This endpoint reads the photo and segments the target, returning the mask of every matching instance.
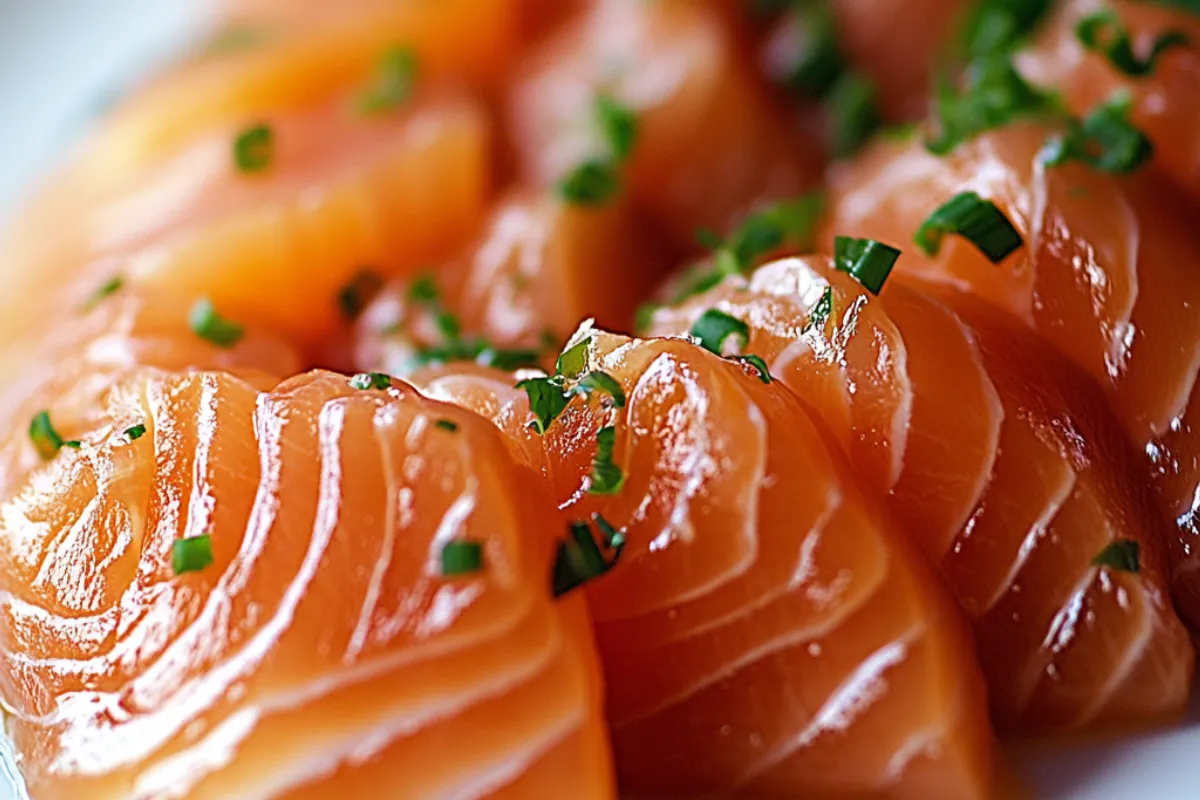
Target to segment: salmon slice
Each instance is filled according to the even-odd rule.
[[[1194,133],[1200,129],[1200,21],[1194,12],[1166,3],[1149,3],[1120,0],[1066,0],[1055,5],[1030,48],[1019,55],[1016,64],[1029,79],[1057,90],[1073,113],[1082,115],[1120,90],[1129,93],[1132,100],[1131,121],[1150,138],[1155,147],[1155,162],[1163,174],[1195,195],[1200,194],[1200,143]],[[1116,69],[1103,54],[1085,49],[1076,34],[1077,23],[1089,15],[1107,11],[1113,13],[1130,37],[1135,55],[1145,57],[1160,37],[1176,31],[1186,36],[1189,42],[1164,51],[1149,75],[1132,77]]]
[[[17,473],[9,470],[0,513],[0,695],[31,794],[47,798],[156,796],[183,793],[195,798],[328,797],[332,787],[358,797],[379,793],[366,787],[402,787],[405,797],[549,797],[569,781],[573,797],[613,798],[611,767],[602,719],[599,671],[582,596],[553,601],[548,578],[558,518],[539,484],[511,459],[493,426],[460,408],[428,400],[403,383],[364,391],[336,373],[309,372],[266,390],[225,371],[168,371],[136,365],[97,388],[98,372],[44,406],[61,434],[82,440]],[[180,574],[172,563],[179,542],[209,536],[212,563]],[[6,417],[2,452],[33,451],[25,418]],[[447,575],[442,563],[453,544],[479,554],[481,563]]]
[[[630,109],[638,119],[638,137],[626,172],[636,200],[681,243],[691,243],[695,226],[724,230],[762,198],[792,196],[816,177],[818,153],[808,147],[769,98],[740,54],[717,8],[708,4],[673,0],[645,4],[637,0],[601,2],[534,50],[519,69],[510,93],[508,123],[517,150],[519,173],[531,185],[550,185],[596,154],[596,133],[590,123],[595,95],[608,94]]]
[[[198,140],[156,171],[110,195],[41,241],[40,251],[15,257],[2,275],[9,314],[3,333],[41,328],[28,320],[46,314],[45,306],[63,298],[75,304],[115,275],[131,287],[155,287],[191,298],[207,295],[235,319],[262,323],[302,344],[319,340],[339,322],[338,290],[365,266],[384,276],[414,270],[427,259],[443,254],[471,231],[482,216],[489,188],[489,125],[479,106],[464,97],[433,91],[402,109],[368,117],[357,113],[347,98],[302,112],[267,119],[275,143],[264,171],[247,173],[235,164],[234,144],[244,127],[230,128]]]
[[[356,326],[354,357],[356,368],[402,376],[412,372],[416,348],[442,348],[448,336],[437,326],[437,312],[452,312],[464,338],[479,336],[494,348],[544,351],[548,341],[555,355],[582,319],[591,318],[608,327],[629,330],[637,305],[660,276],[654,247],[626,201],[618,200],[599,206],[583,206],[563,201],[553,194],[534,190],[513,190],[500,200],[466,254],[419,279],[433,282],[438,294],[437,303],[413,298],[414,280],[395,281],[383,289],[362,314]]]
[[[1079,372],[1035,339],[972,307],[962,295],[932,296],[901,283],[889,284],[877,299],[823,257],[777,260],[745,278],[737,276],[683,304],[656,312],[650,333],[682,336],[710,308],[746,322],[750,336],[743,351],[763,357],[774,376],[811,404],[834,432],[867,490],[887,503],[906,531],[941,571],[975,630],[975,640],[988,682],[994,720],[1000,729],[1027,732],[1152,722],[1180,714],[1187,698],[1194,660],[1186,633],[1169,605],[1163,541],[1168,533],[1140,476],[1140,467],[1101,397]],[[1097,569],[1092,560],[1117,540],[1135,540],[1142,554],[1139,574]],[[1136,703],[1129,700],[1131,675],[1156,675],[1152,687],[1140,686]]]
[[[614,568],[585,586],[604,668],[619,780],[624,791],[675,795],[714,792],[799,796],[985,797],[990,784],[991,747],[980,677],[949,601],[903,540],[861,494],[832,442],[791,393],[682,340],[630,340],[584,327],[575,342],[591,337],[585,370],[603,370],[619,383],[627,401],[622,409],[601,401],[574,399],[541,439],[528,430],[529,402],[502,372],[440,370],[416,378],[431,397],[458,402],[493,419],[510,437],[510,450],[546,476],[561,507],[572,520],[600,516],[625,533],[626,543]],[[589,494],[598,430],[615,426],[614,457],[626,479],[617,494]]]
[[[1101,386],[1137,450],[1144,452],[1163,504],[1180,529],[1171,546],[1176,599],[1190,625],[1200,624],[1200,604],[1186,599],[1200,594],[1200,577],[1191,558],[1197,487],[1200,483],[1200,430],[1192,419],[1200,360],[1200,290],[1189,266],[1200,262],[1200,245],[1189,230],[1187,202],[1149,174],[1122,181],[1075,164],[1046,171],[1036,157],[1050,130],[1038,125],[1014,125],[967,142],[944,158],[934,157],[919,144],[880,143],[855,163],[834,170],[832,212],[826,226],[826,243],[836,232],[871,237],[904,248],[897,273],[957,287],[1017,317],[1078,364]],[[974,191],[1002,209],[1022,235],[1025,246],[995,266],[963,239],[949,238],[936,258],[928,258],[908,244],[926,216],[947,200],[962,191]]]

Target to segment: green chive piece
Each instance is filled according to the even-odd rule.
[[[615,427],[610,426],[600,429],[597,435],[597,450],[593,461],[588,494],[607,495],[619,493],[625,483],[625,478],[620,468],[613,462],[613,453],[615,445]]]
[[[377,69],[377,73],[371,85],[357,100],[357,110],[364,115],[376,115],[393,110],[405,104],[413,94],[418,73],[418,60],[412,49],[407,47],[393,47],[385,51],[381,57]]]
[[[1049,10],[1053,0],[982,0],[975,7],[965,26],[965,49],[971,58],[1014,51],[1033,30]]]
[[[583,162],[557,183],[556,188],[559,197],[566,202],[586,206],[597,206],[605,204],[619,192],[620,185],[615,166],[606,160],[592,159]]]
[[[839,236],[835,236],[834,259],[836,268],[851,275],[865,288],[873,294],[878,295],[901,253],[898,249],[874,240]]]
[[[1130,33],[1114,10],[1106,9],[1085,16],[1078,21],[1075,30],[1075,35],[1086,49],[1102,54],[1114,68],[1128,76],[1139,78],[1152,74],[1162,54],[1174,48],[1186,46],[1190,39],[1182,30],[1175,29],[1166,32],[1156,38],[1150,51],[1143,60],[1134,53]]]
[[[64,441],[51,423],[48,411],[41,411],[32,418],[29,430],[29,435],[39,456],[44,460],[51,460],[64,445]]]
[[[118,275],[111,278],[95,290],[81,305],[81,309],[86,312],[95,308],[102,300],[116,292],[122,288],[124,281],[122,277]]]
[[[809,316],[801,332],[806,334],[808,331],[818,327],[823,328],[832,314],[833,308],[833,293],[831,287],[826,286],[821,296],[809,314]]]
[[[384,373],[372,372],[370,373],[359,373],[352,377],[349,382],[351,387],[358,390],[385,390],[391,387],[392,383],[392,377]]]
[[[337,303],[343,317],[349,320],[357,319],[371,301],[383,287],[383,278],[372,270],[364,268],[357,271],[343,287],[337,292]]]
[[[1115,540],[1108,545],[1093,559],[1092,564],[1101,567],[1109,567],[1121,571],[1136,573],[1140,573],[1140,546],[1138,542],[1133,540]]]
[[[135,441],[141,438],[146,433],[147,429],[146,424],[138,424],[125,430],[124,435],[131,441]]]
[[[502,371],[511,372],[524,368],[539,367],[541,356],[541,351],[527,348],[496,348],[488,346],[484,348],[474,361],[482,366],[495,368]]]
[[[595,97],[595,113],[596,121],[612,159],[618,163],[625,161],[632,153],[638,135],[638,119],[632,111],[609,95],[602,93]]]
[[[245,330],[243,326],[225,319],[218,315],[210,299],[201,297],[192,307],[189,314],[189,325],[192,331],[199,337],[223,349],[231,348],[244,337]]]
[[[554,597],[559,597],[587,582],[601,576],[611,570],[617,563],[625,543],[625,536],[618,532],[598,515],[594,515],[594,519],[605,537],[605,545],[612,553],[611,558],[606,558],[595,539],[590,525],[584,521],[570,524],[568,538],[559,543],[552,575],[552,592]]]
[[[556,374],[568,379],[575,379],[584,371],[587,365],[588,355],[592,340],[588,337],[576,343],[560,354],[557,359],[555,368]]]
[[[462,329],[461,324],[455,315],[442,309],[438,309],[435,314],[435,324],[442,337],[447,340],[455,340],[459,339],[462,333]]]
[[[434,276],[429,273],[423,273],[416,278],[409,287],[407,296],[410,302],[420,305],[438,302],[440,294]]]
[[[70,440],[64,442],[63,446],[71,449],[78,450],[82,448],[82,442],[79,440]]]
[[[1130,122],[1132,100],[1128,92],[1119,92],[1087,115],[1081,122],[1072,119],[1065,133],[1051,137],[1041,154],[1046,167],[1055,167],[1074,161],[1082,162],[1100,171],[1115,174],[1127,174],[1135,171],[1153,155],[1153,147],[1149,139]]]
[[[964,192],[955,196],[936,209],[917,230],[914,239],[920,251],[930,257],[938,255],[944,235],[956,234],[969,241],[995,265],[1023,245],[1022,237],[1006,216],[992,201],[983,199],[974,192]]]
[[[765,49],[764,68],[768,76],[777,83],[785,86],[801,97],[814,100],[820,99],[826,95],[847,66],[838,44],[833,14],[828,3],[815,3],[810,5],[790,8],[774,30]]]
[[[440,429],[450,432],[457,432],[459,429],[459,425],[451,420],[445,419],[439,419],[435,421],[435,426]]]
[[[176,575],[180,575],[203,570],[212,564],[214,559],[210,534],[205,534],[198,536],[174,540],[172,547],[172,566]]]
[[[267,169],[272,163],[275,143],[273,129],[268,125],[260,122],[241,131],[234,140],[233,151],[234,163],[238,171],[244,174],[258,173]]]
[[[825,106],[830,116],[832,129],[831,146],[834,156],[842,159],[851,157],[862,147],[882,123],[877,101],[877,91],[873,84],[860,74],[848,70],[834,83],[825,101]]]
[[[627,398],[619,382],[607,373],[599,371],[592,371],[581,377],[573,393],[587,395],[594,391],[602,392],[610,397],[614,408],[621,408],[625,406]]]
[[[441,554],[441,565],[442,575],[447,577],[478,573],[483,570],[484,556],[482,542],[467,540],[455,540],[448,542],[443,546]]]
[[[706,310],[696,321],[689,332],[697,339],[701,347],[715,354],[725,356],[724,346],[727,339],[732,336],[737,340],[735,351],[739,351],[748,344],[750,335],[747,323],[719,310],[714,308]]]
[[[552,423],[567,408],[569,396],[558,381],[548,376],[523,380],[516,384],[516,388],[524,390],[528,398],[531,412],[534,417],[532,424],[538,435],[544,435]]]
[[[944,78],[937,90],[935,101],[936,136],[925,139],[927,150],[937,155],[945,155],[963,143],[986,131],[1002,127],[1019,118],[1034,116],[1061,116],[1064,112],[1058,99],[1032,86],[1019,74],[1008,55],[995,55],[977,59],[968,66],[964,74],[964,87],[958,94]]]
[[[744,364],[757,372],[757,377],[765,384],[769,384],[774,380],[764,359],[757,355],[749,354],[747,355],[741,355],[731,356],[729,360]]]

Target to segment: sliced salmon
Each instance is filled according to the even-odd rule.
[[[1042,344],[968,305],[959,294],[939,298],[896,282],[875,298],[825,257],[776,261],[745,278],[735,277],[677,307],[657,311],[651,333],[685,335],[703,313],[712,308],[746,322],[750,333],[744,351],[764,358],[772,374],[813,406],[838,438],[867,489],[888,503],[906,531],[942,572],[975,630],[975,640],[988,682],[994,718],[1000,729],[1035,732],[1101,725],[1132,725],[1178,716],[1186,702],[1194,660],[1186,634],[1170,606],[1163,540],[1168,532],[1141,477],[1141,469],[1103,400],[1085,377]],[[1099,570],[1092,562],[1110,543],[1136,540],[1143,558],[1137,575]]]
[[[536,190],[513,190],[500,200],[466,254],[415,279],[396,281],[383,288],[357,320],[353,349],[356,368],[404,376],[413,370],[416,350],[445,348],[448,334],[437,325],[438,314],[451,313],[459,329],[458,338],[479,338],[495,349],[545,351],[552,359],[582,319],[595,318],[600,324],[629,331],[638,304],[658,279],[661,272],[654,245],[626,201],[618,200],[599,206],[582,206],[562,201],[555,194]],[[436,301],[412,297],[417,281],[437,291]]]
[[[225,371],[173,371],[136,365],[99,388],[100,372],[48,399],[45,409],[60,433],[82,443],[44,456],[4,484],[0,529],[0,695],[8,712],[6,724],[32,795],[49,798],[186,795],[190,798],[367,796],[388,785],[411,797],[551,797],[569,784],[572,797],[613,798],[611,767],[601,714],[599,673],[582,597],[553,600],[548,576],[558,519],[548,498],[510,457],[492,425],[460,408],[428,400],[398,381],[381,390],[355,388],[347,377],[315,371],[266,389]],[[177,543],[208,536],[210,563],[177,575]],[[6,417],[2,451],[34,451],[24,418]],[[452,542],[475,552],[479,562],[448,575],[443,566]],[[174,356],[193,361],[184,338]]]
[[[37,251],[14,255],[1,275],[5,290],[5,333],[37,327],[28,321],[62,298],[75,303],[116,274],[130,287],[155,287],[188,297],[210,296],[228,314],[267,325],[301,343],[312,343],[328,333],[339,320],[338,291],[354,274],[367,267],[382,275],[402,274],[451,249],[478,224],[489,192],[489,123],[479,106],[463,96],[432,91],[401,108],[368,116],[357,113],[348,97],[305,111],[263,119],[274,141],[264,170],[250,173],[238,168],[234,149],[245,123],[201,138],[156,170],[104,198],[41,239]]]
[[[825,242],[838,232],[875,238],[904,248],[897,273],[957,287],[1018,318],[1082,367],[1101,386],[1135,446],[1146,458],[1167,512],[1180,528],[1171,545],[1176,597],[1189,624],[1200,624],[1200,598],[1200,578],[1190,555],[1197,530],[1194,511],[1200,476],[1200,436],[1192,418],[1200,363],[1200,290],[1190,265],[1200,262],[1200,244],[1190,230],[1188,203],[1148,173],[1120,180],[1077,164],[1046,170],[1037,156],[1051,130],[1036,124],[1020,124],[982,135],[941,158],[926,152],[920,143],[880,143],[855,163],[833,171],[834,196]],[[914,232],[935,208],[962,191],[974,191],[1002,209],[1022,235],[1025,246],[995,266],[964,239],[948,238],[937,257],[928,259],[910,244]]]
[[[1155,161],[1163,173],[1195,195],[1200,194],[1200,145],[1194,132],[1200,129],[1200,17],[1180,4],[1135,2],[1125,0],[1066,0],[1055,5],[1030,48],[1018,56],[1018,67],[1034,82],[1058,90],[1072,112],[1082,115],[1120,90],[1132,97],[1131,121],[1150,138],[1156,148]],[[1128,76],[1116,68],[1102,53],[1086,50],[1076,33],[1078,22],[1092,14],[1111,12],[1128,35],[1136,58],[1147,58],[1159,37],[1178,32],[1188,41],[1163,51],[1148,75]],[[1106,25],[1106,40],[1111,41],[1111,28]]]
[[[597,145],[591,112],[596,94],[608,94],[630,109],[638,119],[638,137],[626,172],[636,200],[680,242],[690,243],[696,226],[723,230],[763,197],[792,196],[815,178],[819,154],[804,145],[802,137],[772,103],[739,51],[720,10],[709,4],[675,0],[647,3],[636,0],[614,0],[592,4],[591,10],[532,51],[520,68],[510,91],[508,122],[517,152],[520,176],[533,185],[550,185],[596,153]]]
[[[584,329],[591,342],[586,369],[605,371],[619,383],[628,401],[622,409],[598,400],[574,400],[541,439],[527,430],[529,402],[502,375],[474,370],[421,376],[424,392],[482,411],[510,435],[510,448],[544,471],[563,510],[573,520],[599,515],[625,534],[627,542],[614,568],[584,587],[595,621],[608,692],[607,708],[622,790],[676,795],[720,791],[796,796],[985,797],[989,787],[991,750],[980,678],[948,599],[890,524],[863,497],[832,443],[800,402],[778,383],[766,385],[743,368],[681,340],[633,340]],[[626,477],[616,494],[588,494],[599,428],[615,425],[614,460]]]

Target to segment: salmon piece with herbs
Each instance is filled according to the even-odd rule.
[[[576,535],[561,548],[555,583],[566,592],[581,584],[592,612],[607,686],[607,709],[622,790],[673,795],[712,792],[800,796],[987,797],[992,756],[981,677],[951,602],[915,552],[860,491],[832,441],[802,404],[779,383],[765,384],[753,364],[729,362],[682,340],[631,340],[584,327],[561,356],[554,377],[524,372],[517,388],[504,373],[446,368],[416,377],[431,397],[458,402],[491,418],[509,434],[511,451],[542,470]]]
[[[249,332],[212,359],[184,328],[173,333],[150,309],[128,328],[78,332],[93,366],[101,349],[149,362],[190,361],[186,371],[134,364],[25,388],[22,409],[44,402],[36,415],[7,414],[0,449],[4,469],[0,505],[0,695],[29,790],[36,798],[121,797],[185,793],[189,798],[370,796],[382,786],[402,787],[408,797],[550,797],[570,785],[572,797],[613,798],[612,770],[601,708],[600,674],[582,596],[554,599],[549,576],[560,519],[528,468],[513,461],[494,426],[463,409],[423,398],[410,386],[379,376],[312,372],[280,382],[264,372],[274,361],[263,337]],[[234,373],[198,366],[226,362]]]
[[[655,313],[647,330],[654,335],[692,335],[714,350],[757,355],[774,379],[791,387],[829,426],[868,492],[887,503],[904,530],[940,570],[973,627],[996,724],[1002,730],[1032,732],[1143,724],[1179,716],[1187,699],[1194,659],[1186,632],[1171,608],[1163,541],[1168,533],[1134,456],[1102,398],[1083,374],[1033,337],[976,308],[962,295],[921,291],[900,282],[886,284],[865,260],[849,275],[826,257],[779,260]]]

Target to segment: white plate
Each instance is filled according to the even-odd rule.
[[[0,0],[0,120],[4,121],[0,150],[0,217],[6,213],[26,185],[58,158],[107,98],[185,43],[203,22],[200,0]],[[1194,710],[1185,727],[1105,744],[1071,748],[1023,747],[1015,759],[1019,773],[1037,790],[1039,797],[1067,800],[1186,800],[1200,797],[1200,710]],[[24,794],[11,782],[16,773],[0,744],[0,800],[15,800]]]

